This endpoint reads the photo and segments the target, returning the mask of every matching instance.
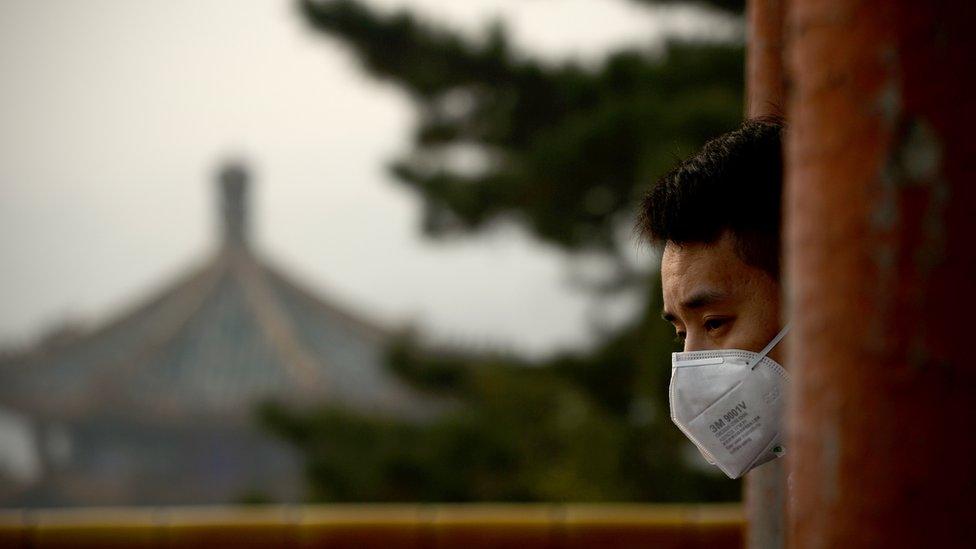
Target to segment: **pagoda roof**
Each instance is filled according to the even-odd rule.
[[[97,416],[137,417],[144,420],[181,422],[202,417],[249,421],[258,402],[272,400],[296,406],[329,405],[367,413],[419,418],[431,414],[438,406],[385,369],[385,353],[388,331],[309,291],[259,257],[247,244],[241,196],[232,196],[229,212],[225,201],[228,188],[240,195],[240,185],[228,185],[224,176],[226,238],[222,247],[205,263],[145,301],[91,333],[52,348],[42,347],[0,361],[0,405],[36,417],[74,421]]]

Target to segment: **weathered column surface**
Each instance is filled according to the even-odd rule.
[[[784,105],[783,34],[784,0],[749,0],[747,8],[746,113],[750,117],[773,114],[783,115]],[[747,522],[746,537],[746,546],[751,549],[775,549],[785,546],[785,515],[786,497],[784,460],[779,459],[762,466],[745,475],[744,496]]]
[[[972,1],[866,0],[793,0],[788,15],[791,86],[788,114],[791,125],[787,144],[786,257],[794,329],[788,354],[793,376],[789,415],[792,486],[788,536],[791,547],[972,547],[976,510],[976,326],[970,319],[976,312],[976,21]]]
[[[748,116],[752,117],[771,114],[782,115],[785,108],[784,41],[784,24],[785,0],[748,0],[746,13],[747,21],[746,88],[746,111]]]

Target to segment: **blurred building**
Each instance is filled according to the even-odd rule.
[[[384,368],[384,330],[303,289],[259,257],[249,244],[247,206],[248,175],[241,166],[230,165],[219,174],[222,245],[207,263],[97,330],[83,335],[69,333],[26,353],[0,358],[0,447],[0,505],[81,505],[221,503],[259,495],[275,501],[301,501],[302,494],[301,464],[295,453],[259,429],[254,412],[261,401],[272,400],[296,406],[331,404],[371,414],[424,417],[436,406],[412,391]]]

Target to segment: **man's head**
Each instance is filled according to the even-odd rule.
[[[781,122],[775,119],[749,120],[738,129],[711,140],[694,156],[682,162],[659,181],[642,201],[638,228],[646,238],[663,248],[661,269],[665,319],[673,324],[687,351],[722,348],[733,348],[758,351],[779,332],[779,263],[782,180]]]

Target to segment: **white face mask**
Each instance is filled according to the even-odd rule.
[[[672,420],[699,449],[709,463],[717,466],[732,479],[738,478],[753,468],[783,455],[781,420],[784,410],[784,394],[789,377],[784,368],[766,355],[789,331],[786,325],[760,353],[738,350],[714,350],[673,353],[670,389],[670,404]]]

